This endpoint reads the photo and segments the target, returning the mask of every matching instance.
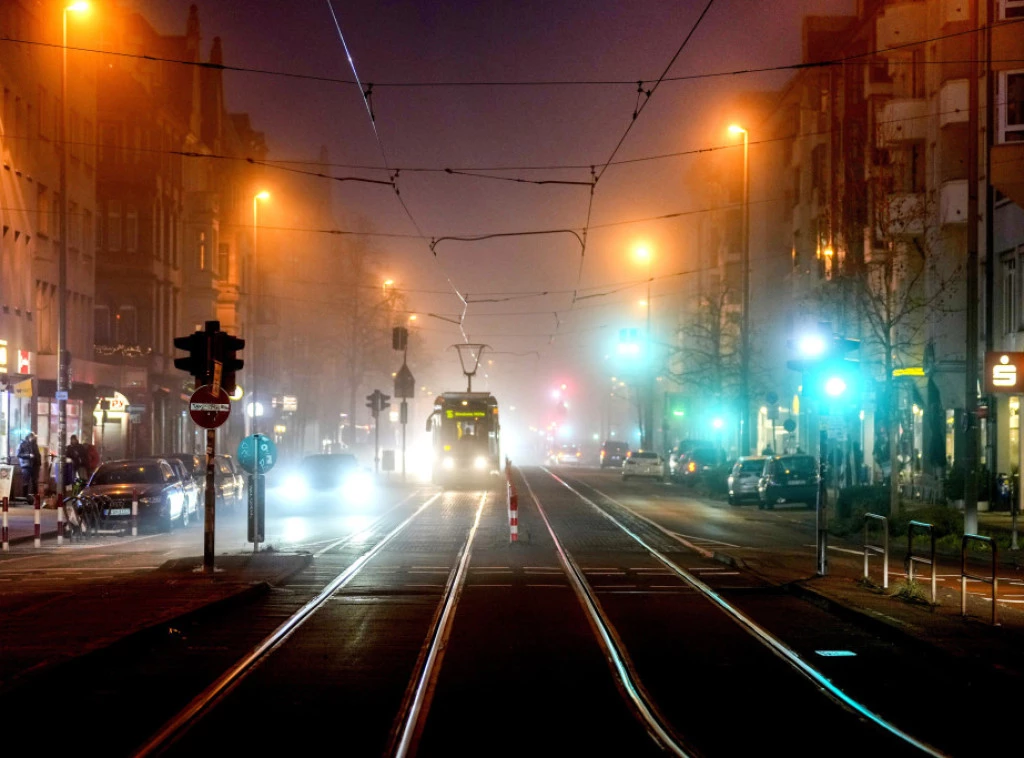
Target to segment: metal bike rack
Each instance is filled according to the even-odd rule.
[[[961,558],[961,615],[966,617],[966,582],[968,578],[992,584],[992,625],[998,625],[997,616],[997,589],[998,585],[997,566],[997,546],[994,540],[990,537],[973,534],[965,534],[962,539]],[[991,576],[980,576],[967,573],[966,565],[967,557],[967,544],[972,540],[990,545],[992,558],[991,571]]]
[[[936,603],[936,567],[935,558],[936,554],[934,526],[924,522],[911,520],[908,525],[908,538],[906,564],[908,580],[914,582],[914,567],[915,563],[931,565],[931,603]],[[930,537],[930,557],[926,558],[913,554],[913,540],[915,527],[926,530]]]
[[[883,516],[867,512],[865,516],[864,533],[864,568],[863,579],[869,579],[869,557],[871,553],[880,554],[883,558],[883,589],[887,589],[889,585],[889,555],[888,544],[889,538],[888,519]],[[882,545],[876,545],[868,543],[869,527],[872,521],[880,522],[882,529]]]

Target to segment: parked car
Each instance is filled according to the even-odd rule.
[[[642,477],[662,479],[664,475],[664,462],[660,455],[654,452],[644,451],[631,451],[622,464],[622,471],[621,476],[623,481],[636,477]]]
[[[742,456],[736,460],[727,479],[728,495],[728,504],[737,505],[746,501],[759,502],[760,498],[758,487],[759,481],[765,466],[766,456]]]
[[[629,452],[629,445],[620,441],[606,440],[602,446],[600,452],[600,467],[605,468],[610,467],[621,468],[622,463]]]
[[[685,481],[696,478],[718,467],[726,465],[726,453],[717,447],[697,447],[680,455],[675,466],[670,468],[671,478],[675,481]]]
[[[371,498],[374,490],[373,475],[364,467],[360,466],[356,456],[350,453],[333,453],[331,454],[315,454],[304,457],[296,470],[285,482],[284,496],[290,501],[298,503],[309,502],[309,498],[317,497],[317,504],[322,504],[325,497],[331,502],[341,501],[347,504],[363,504]]]
[[[119,525],[127,528],[131,527],[133,498],[138,496],[138,522],[140,527],[170,532],[175,524],[187,525],[189,514],[185,507],[185,494],[180,476],[166,459],[149,459],[145,460],[118,460],[101,464],[92,475],[83,493],[87,495],[102,495],[108,498],[100,515],[104,529]]]
[[[215,458],[215,481],[217,505],[223,506],[232,511],[244,511],[246,507],[246,480],[245,475],[235,459],[231,456],[226,454],[217,454]]]
[[[812,455],[794,454],[767,458],[758,484],[759,500],[759,509],[772,509],[776,504],[791,503],[802,503],[811,508],[815,507],[819,486],[818,465],[816,460]]]
[[[170,456],[164,456],[160,458],[155,458],[151,460],[165,460],[171,465],[182,484],[185,500],[186,513],[184,519],[186,526],[193,518],[197,517],[203,506],[203,490],[197,482],[190,466],[178,457]]]
[[[582,452],[578,446],[571,444],[563,444],[552,450],[549,456],[549,463],[553,465],[577,465],[582,463]]]

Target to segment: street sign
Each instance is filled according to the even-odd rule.
[[[255,434],[244,438],[238,446],[237,455],[239,464],[248,474],[264,474],[270,471],[276,463],[277,457],[277,451],[276,446],[272,439],[263,434]]]
[[[412,373],[404,362],[396,375],[394,381],[394,396],[398,398],[410,398],[415,396],[415,380]]]
[[[55,400],[60,401],[67,401],[69,393],[65,390],[59,390],[55,392]]]
[[[146,404],[129,404],[126,408],[127,413],[136,414],[144,413],[146,409]]]
[[[215,392],[212,387],[205,385],[195,390],[190,399],[189,409],[192,420],[199,426],[206,429],[213,429],[219,427],[228,419],[230,412],[230,400],[226,392],[222,388]]]
[[[1024,390],[1024,352],[990,352],[985,354],[985,393],[1023,394]]]

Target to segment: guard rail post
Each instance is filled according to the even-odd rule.
[[[864,534],[864,579],[869,579],[869,557],[871,553],[881,554],[883,558],[883,589],[888,589],[889,583],[889,539],[888,518],[877,514],[867,513],[865,517]],[[874,521],[880,522],[882,526],[882,545],[876,545],[868,543],[869,526]]]
[[[914,566],[915,562],[931,565],[931,602],[936,604],[936,558],[935,535],[933,525],[923,522],[911,520],[908,525],[908,541],[906,562],[907,566],[907,575],[910,582],[914,582]],[[913,539],[915,526],[927,530],[930,537],[930,558],[925,558],[913,554]]]
[[[968,578],[992,584],[992,625],[999,625],[997,618],[997,589],[998,585],[997,566],[997,546],[994,540],[990,537],[974,534],[966,534],[962,536],[961,557],[961,615],[966,617],[966,582]],[[991,571],[991,577],[984,577],[967,573],[966,567],[967,553],[967,545],[972,539],[989,545],[991,549],[992,562]]]
[[[510,536],[510,542],[514,543],[518,541],[518,495],[514,484],[510,483],[509,512]]]
[[[2,548],[3,552],[8,552],[10,549],[9,536],[9,498],[5,496],[2,500]]]
[[[56,501],[57,513],[57,546],[62,546],[64,537],[64,513],[63,494],[58,493]]]
[[[131,527],[132,537],[137,536],[138,532],[138,495],[137,490],[133,489],[131,511]]]
[[[34,505],[34,548],[41,548],[41,496],[38,492],[35,494]]]

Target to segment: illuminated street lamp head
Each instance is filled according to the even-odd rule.
[[[65,10],[75,12],[85,12],[90,10],[90,3],[83,0],[79,0],[68,5]]]
[[[643,262],[650,262],[653,256],[652,252],[648,245],[644,243],[639,243],[634,249],[634,254],[637,260]]]
[[[741,134],[745,135],[748,134],[747,130],[739,125],[733,124],[728,127],[728,131],[732,134]]]
[[[266,189],[255,194],[255,199],[267,201],[270,197],[270,193]]]

